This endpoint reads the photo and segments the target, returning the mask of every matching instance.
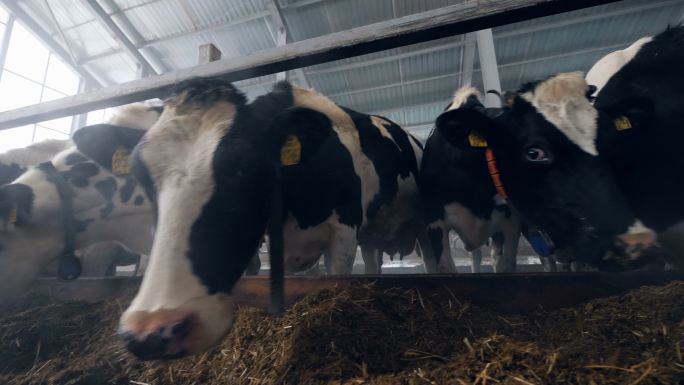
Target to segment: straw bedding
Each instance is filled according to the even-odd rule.
[[[505,316],[461,302],[456,293],[427,296],[416,290],[402,289],[381,290],[372,286],[325,290],[302,301],[277,318],[255,309],[241,308],[233,330],[218,347],[204,354],[169,362],[138,362],[123,352],[114,335],[119,315],[130,298],[94,304],[78,303],[50,303],[46,298],[31,298],[0,314],[0,384],[388,384],[627,384],[684,384],[684,282],[675,282],[665,286],[641,288],[620,296],[600,299],[571,308],[521,315]]]

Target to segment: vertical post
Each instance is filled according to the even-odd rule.
[[[479,56],[485,96],[485,101],[484,105],[487,107],[501,107],[501,101],[498,96],[492,94],[488,94],[487,91],[494,90],[500,93],[501,89],[498,67],[492,33],[491,29],[480,30],[475,32]]]
[[[200,45],[199,50],[198,64],[206,64],[211,62],[220,60],[222,55],[221,51],[215,45],[211,43]]]
[[[86,125],[87,123],[87,117],[88,113],[83,113],[77,115],[72,118],[72,122],[69,137],[72,137],[74,132],[78,129]],[[81,78],[79,84],[78,93],[83,93],[88,90],[87,80]]]
[[[474,61],[476,48],[475,37],[473,33],[469,33],[464,36],[463,57],[461,71],[462,75],[461,80],[461,87],[471,85],[474,65]]]
[[[287,34],[286,30],[284,26],[279,26],[276,32],[276,45],[279,46],[283,46],[287,44]],[[283,81],[287,79],[287,72],[283,71],[284,72],[278,72],[276,75],[276,81]]]

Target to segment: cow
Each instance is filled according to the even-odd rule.
[[[613,172],[613,178],[605,182],[617,185],[634,212],[645,225],[657,232],[663,258],[678,268],[684,268],[682,254],[684,250],[684,207],[677,194],[678,189],[684,187],[684,178],[679,171],[684,162],[678,143],[684,138],[679,117],[684,106],[680,93],[684,84],[684,75],[680,70],[684,60],[684,25],[669,27],[659,35],[640,38],[626,49],[610,53],[598,61],[588,72],[585,78],[589,85],[596,87],[594,106],[601,116],[605,116],[599,128],[601,134],[597,142],[599,153]]]
[[[314,91],[279,82],[271,92],[248,103],[244,95],[231,84],[216,78],[195,78],[180,83],[165,102],[163,114],[137,147],[133,161],[134,172],[158,207],[157,229],[147,270],[137,294],[121,318],[119,333],[128,350],[141,359],[171,358],[199,352],[215,344],[231,327],[234,319],[234,306],[231,291],[257,247],[267,225],[273,193],[281,185],[285,266],[288,271],[303,271],[317,263],[323,254],[327,271],[332,274],[350,273],[358,244],[376,249],[404,253],[413,250],[422,227],[420,203],[416,181],[422,149],[420,143],[387,118],[363,114],[341,107]]]
[[[124,122],[131,127],[117,126],[121,119],[113,119],[110,124],[101,124],[84,127],[74,133],[71,145],[54,155],[51,160],[29,168],[11,183],[0,186],[0,302],[10,301],[25,292],[30,284],[52,260],[58,260],[60,268],[66,265],[66,271],[60,271],[60,276],[69,278],[79,272],[73,270],[74,253],[79,249],[90,250],[94,253],[108,249],[111,256],[130,260],[130,255],[122,245],[139,253],[148,254],[153,235],[152,230],[153,215],[150,203],[142,189],[130,173],[129,155],[146,130],[160,116],[157,109],[146,106],[134,113],[138,107],[128,108],[129,114],[122,114],[130,119]],[[112,265],[102,261],[102,257],[93,256],[86,259],[85,272],[89,274],[109,270]],[[120,242],[119,251],[112,250],[112,246],[101,245],[93,250],[86,248],[101,242]]]
[[[115,275],[117,266],[135,265],[133,276],[142,273],[140,254],[117,242],[105,242],[101,244],[94,244],[76,252],[83,266],[82,276],[86,277],[109,276]],[[51,159],[60,152],[74,145],[70,139],[61,140],[55,139],[42,140],[23,148],[12,149],[0,154],[0,185],[9,184],[30,168]],[[161,106],[150,103],[133,103],[112,110],[112,115],[106,119],[106,123],[114,125],[145,129],[150,127],[159,115]],[[56,261],[45,267],[41,275],[53,277],[57,276],[57,265]]]
[[[578,260],[602,269],[617,269],[630,268],[642,263],[637,257],[656,244],[656,234],[636,214],[615,180],[610,165],[599,157],[599,148],[606,131],[615,130],[616,111],[601,111],[594,108],[588,97],[593,92],[580,73],[557,74],[542,81],[526,84],[516,93],[509,108],[478,111],[474,109],[456,109],[440,116],[441,122],[437,129],[453,144],[464,143],[472,132],[482,137],[491,151],[491,158],[497,169],[500,188],[506,191],[510,201],[526,220],[539,226],[550,236],[561,256]]]
[[[492,181],[485,154],[486,145],[481,138],[473,135],[458,143],[449,142],[442,133],[444,124],[449,122],[440,116],[436,121],[437,128],[427,140],[421,167],[420,187],[424,203],[426,221],[430,228],[428,232],[435,258],[451,258],[448,235],[449,230],[454,229],[472,256],[472,272],[479,272],[482,255],[480,248],[491,238],[492,242],[491,255],[495,272],[515,272],[517,250],[521,231],[529,226],[524,226],[518,214],[498,192]],[[451,111],[458,109],[468,109],[485,110],[480,101],[481,94],[474,87],[466,86],[457,90],[443,115],[449,116]],[[543,256],[542,260],[546,270],[551,271],[556,263]]]

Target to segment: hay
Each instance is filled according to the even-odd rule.
[[[240,310],[234,330],[217,348],[201,355],[171,362],[137,362],[121,350],[114,337],[118,317],[126,300],[93,304],[79,303],[48,304],[45,299],[34,299],[23,307],[14,309],[0,318],[0,384],[285,384],[517,384],[684,384],[684,283],[678,282],[661,287],[645,287],[621,296],[598,300],[573,308],[524,315],[504,316],[460,302],[453,294],[427,296],[416,290],[398,289],[382,290],[369,286],[323,291],[300,302],[279,318],[273,318],[258,310],[245,308]]]

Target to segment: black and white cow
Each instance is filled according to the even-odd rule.
[[[72,145],[59,152],[49,161],[30,168],[11,183],[0,187],[0,286],[0,302],[12,300],[24,292],[29,285],[51,261],[82,248],[80,254],[94,263],[85,263],[85,273],[105,272],[112,266],[102,261],[102,257],[87,258],[89,252],[97,253],[105,251],[125,259],[130,256],[128,249],[148,255],[152,240],[153,215],[149,201],[131,173],[127,157],[147,129],[161,114],[157,109],[145,107],[136,113],[134,107],[128,109],[126,116],[135,118],[125,123],[134,127],[123,127],[111,124],[102,124],[84,127],[74,133]],[[91,250],[87,248],[101,242],[116,242],[120,246],[100,245]]]
[[[436,121],[437,128],[428,139],[425,148],[421,169],[420,187],[423,198],[426,218],[430,228],[428,232],[436,259],[451,258],[448,233],[452,229],[457,233],[472,257],[472,272],[479,272],[482,255],[480,248],[491,238],[492,242],[491,255],[495,272],[515,272],[517,248],[521,232],[529,226],[524,226],[518,214],[497,191],[492,181],[485,154],[487,145],[481,138],[472,135],[457,144],[446,140],[442,133],[444,126],[450,122],[441,116]],[[447,119],[451,111],[458,109],[475,109],[481,111],[485,110],[480,101],[480,93],[474,87],[466,86],[458,90],[443,114]],[[555,270],[555,262],[545,256],[541,257],[545,270],[550,271]]]
[[[598,145],[606,130],[615,130],[614,121],[619,115],[596,110],[587,97],[593,90],[585,81],[580,73],[558,74],[543,81],[525,85],[514,97],[510,109],[489,109],[485,112],[468,109],[455,110],[441,116],[444,122],[438,129],[451,143],[462,143],[474,131],[485,139],[494,156],[494,161],[500,173],[500,180],[512,203],[525,219],[543,228],[554,241],[558,249],[571,257],[604,269],[622,268],[634,264],[633,257],[655,244],[655,233],[639,219],[614,178],[611,167],[599,155]],[[607,251],[615,251],[606,258]]]
[[[32,144],[24,148],[20,148],[9,150],[4,153],[0,154],[0,185],[10,183],[22,174],[30,167],[34,166],[42,162],[50,160],[56,154],[73,145],[72,140],[65,140],[50,139]]]
[[[132,353],[143,359],[175,357],[198,352],[217,342],[233,324],[234,312],[231,290],[243,272],[265,231],[277,174],[282,178],[285,265],[288,271],[304,271],[324,255],[327,269],[331,274],[350,273],[358,244],[405,253],[414,249],[420,228],[421,210],[416,180],[422,151],[419,143],[398,126],[385,118],[358,113],[341,107],[316,92],[295,87],[285,82],[277,83],[272,92],[248,104],[242,93],[225,81],[208,78],[182,82],[165,105],[161,119],[148,132],[138,148],[134,160],[134,171],[156,202],[158,209],[157,229],[148,267],[138,294],[120,320],[120,334]]]
[[[438,127],[427,140],[421,167],[420,187],[423,198],[426,218],[430,228],[428,233],[436,259],[446,258],[451,259],[448,232],[452,229],[457,233],[472,257],[472,272],[479,272],[482,255],[480,248],[496,233],[502,232],[503,237],[496,236],[492,246],[495,272],[513,271],[515,267],[515,259],[521,226],[517,216],[497,193],[488,171],[484,147],[471,145],[467,140],[461,145],[456,146],[445,139]],[[463,108],[484,108],[478,99],[479,93],[474,87],[463,87],[457,91],[445,112]],[[437,127],[444,122],[438,118]]]
[[[599,127],[598,152],[613,172],[613,179],[604,182],[617,185],[634,212],[644,224],[658,233],[658,242],[667,261],[679,268],[684,268],[684,205],[679,196],[679,189],[684,188],[684,175],[679,171],[684,164],[684,159],[679,144],[684,137],[681,127],[681,113],[684,109],[682,90],[684,86],[684,73],[680,70],[684,64],[684,25],[667,29],[658,35],[641,38],[625,49],[608,54],[596,63],[586,75],[586,82],[596,87],[594,106],[603,118]]]

